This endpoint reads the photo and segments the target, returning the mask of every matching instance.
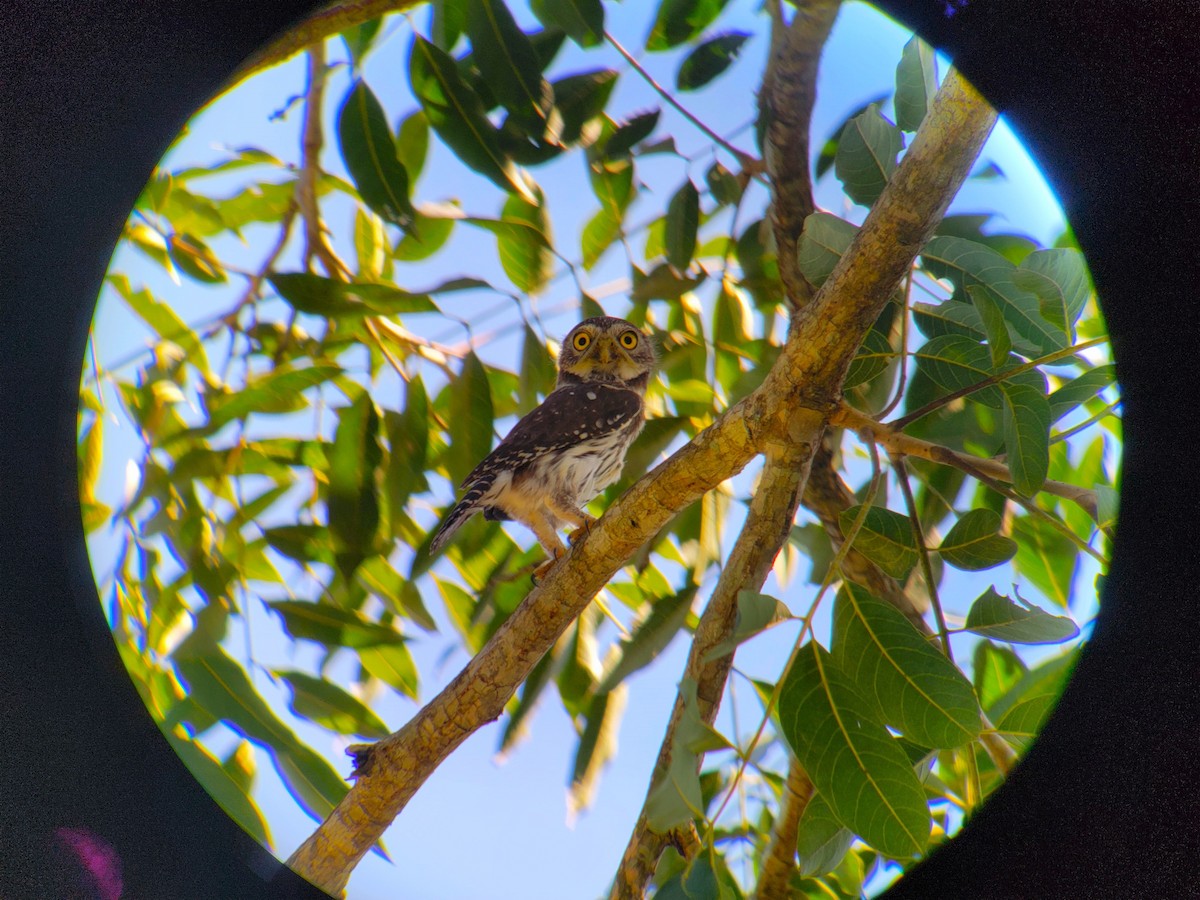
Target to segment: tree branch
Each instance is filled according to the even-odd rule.
[[[270,67],[286,61],[314,44],[336,35],[345,30],[378,18],[389,13],[404,11],[418,5],[420,0],[349,0],[331,4],[289,28],[268,44],[246,59],[230,78],[226,90],[232,89],[250,76]]]
[[[710,725],[715,719],[733,661],[733,651],[708,662],[707,654],[730,638],[736,625],[738,593],[761,588],[778,552],[788,538],[812,458],[815,441],[794,446],[784,458],[767,458],[744,524],[695,631],[683,678],[697,682],[697,703],[701,720]],[[646,803],[654,790],[667,774],[675,747],[675,733],[685,711],[684,694],[679,691],[647,791],[647,797],[626,848],[610,893],[610,900],[636,900],[643,897],[663,849],[679,840],[675,835],[656,833],[648,827]],[[696,755],[697,770],[702,762],[702,755]]]
[[[810,119],[816,95],[816,77],[821,52],[840,7],[840,0],[799,0],[791,24],[785,25],[778,0],[767,3],[772,15],[771,48],[759,98],[760,115],[765,117],[764,160],[772,185],[771,217],[776,240],[778,265],[786,295],[795,309],[805,305],[811,297],[812,289],[800,270],[796,257],[796,247],[806,217],[814,211],[810,170]]]
[[[789,888],[790,879],[796,868],[795,864],[799,821],[814,793],[814,786],[797,759],[793,755],[790,759],[790,764],[780,803],[780,808],[773,825],[770,843],[762,865],[762,871],[754,895],[755,900],[788,900],[792,895]]]
[[[441,761],[479,727],[497,718],[529,671],[618,568],[677,512],[742,469],[759,451],[776,460],[818,440],[835,407],[842,378],[862,340],[963,182],[996,117],[978,94],[951,70],[906,155],[837,267],[811,302],[794,317],[783,351],[761,386],[623,494],[520,605],[460,674],[400,730],[364,752],[357,782],[330,816],[287,861],[297,872],[331,893],[341,891],[355,866]]]
[[[879,422],[844,403],[832,417],[832,423],[852,429],[891,452],[913,456],[956,468],[970,475],[981,473],[1008,484],[1013,483],[1013,477],[1007,466],[996,460],[966,454],[895,431],[889,425]],[[1098,521],[1097,500],[1095,491],[1067,483],[1046,479],[1041,491],[1075,502],[1093,521]]]

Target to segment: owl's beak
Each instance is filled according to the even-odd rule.
[[[595,354],[598,362],[603,365],[611,364],[615,353],[616,347],[615,343],[611,337],[605,335],[598,338]]]

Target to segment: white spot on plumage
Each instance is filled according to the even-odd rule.
[[[597,399],[597,395],[592,391],[588,391],[586,394],[588,400],[593,401]]]

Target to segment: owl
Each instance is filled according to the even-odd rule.
[[[627,450],[644,425],[644,395],[657,358],[649,339],[630,322],[609,316],[585,319],[567,335],[558,358],[556,386],[541,404],[521,419],[488,456],[463,480],[463,496],[447,515],[430,544],[430,553],[436,552],[470,516],[481,510],[489,520],[517,520],[531,529],[550,558],[534,575],[537,579],[567,550],[557,532],[566,525],[587,529],[595,520],[582,507],[620,476]]]

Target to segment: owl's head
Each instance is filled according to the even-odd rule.
[[[648,336],[628,321],[613,317],[593,317],[585,320],[571,330],[564,340],[558,359],[558,384],[601,382],[618,384],[644,393],[657,359],[653,345]]]

